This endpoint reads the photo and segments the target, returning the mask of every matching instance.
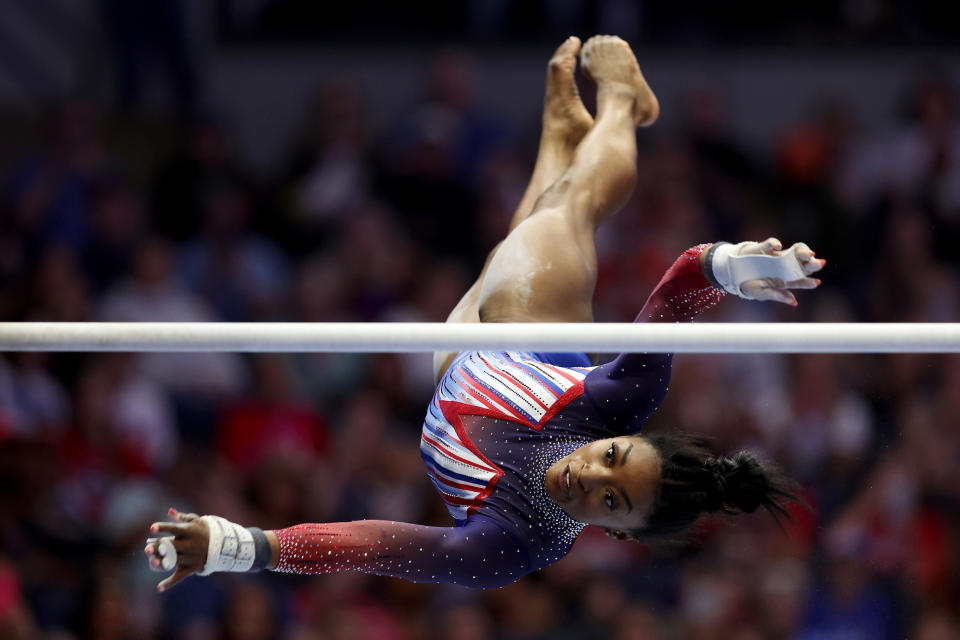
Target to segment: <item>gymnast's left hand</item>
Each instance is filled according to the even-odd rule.
[[[807,244],[799,242],[784,250],[778,238],[771,237],[759,243],[752,243],[741,251],[740,255],[759,254],[779,256],[793,252],[803,271],[804,277],[786,283],[778,278],[765,278],[745,281],[740,286],[740,290],[744,296],[755,300],[779,302],[797,307],[798,302],[792,290],[801,289],[816,289],[820,284],[821,280],[809,276],[819,271],[825,266],[827,260],[815,258],[815,253]]]
[[[209,531],[206,523],[196,514],[179,512],[171,507],[168,514],[175,522],[158,522],[151,524],[150,533],[161,538],[151,538],[144,550],[149,559],[150,565],[154,570],[174,569],[174,573],[158,584],[157,590],[162,592],[194,573],[202,571],[206,562],[209,540]],[[166,537],[168,541],[171,535],[174,553],[164,553],[170,547],[161,543]],[[169,567],[171,558],[176,563]]]

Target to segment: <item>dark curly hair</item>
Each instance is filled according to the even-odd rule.
[[[758,507],[763,507],[779,521],[790,516],[784,506],[787,501],[800,501],[795,494],[797,484],[772,466],[764,466],[751,452],[741,451],[730,457],[719,457],[707,448],[703,439],[680,433],[663,433],[643,437],[656,450],[661,462],[660,485],[651,513],[644,527],[629,532],[633,537],[642,541],[660,540],[681,534],[704,513],[722,512],[729,514],[754,512]]]

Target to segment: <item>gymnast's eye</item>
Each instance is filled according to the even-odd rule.
[[[611,446],[606,450],[605,457],[608,463],[612,464],[615,461],[617,449],[615,444],[611,444]]]
[[[608,508],[612,511],[616,509],[616,502],[613,491],[608,488],[605,492],[605,503]]]

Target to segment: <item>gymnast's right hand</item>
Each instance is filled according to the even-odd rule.
[[[151,525],[150,533],[159,536],[148,538],[144,552],[148,556],[151,569],[158,571],[166,571],[174,569],[173,573],[158,584],[157,589],[161,593],[190,575],[202,571],[206,564],[210,534],[208,524],[195,514],[178,512],[171,507],[168,514],[175,522],[157,522]]]

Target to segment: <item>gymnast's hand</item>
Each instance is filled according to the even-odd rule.
[[[151,568],[158,571],[174,569],[174,573],[158,584],[157,591],[164,591],[190,575],[202,571],[206,563],[209,540],[209,532],[208,525],[198,515],[181,513],[171,507],[168,514],[175,522],[157,522],[150,526],[150,534],[160,534],[161,537],[149,539],[144,551],[149,558]]]
[[[794,306],[799,303],[791,290],[800,289],[816,289],[821,281],[810,276],[825,267],[826,260],[815,258],[815,254],[806,243],[796,243],[785,250],[777,238],[770,237],[762,242],[742,242],[736,245],[720,244],[711,259],[711,269],[716,281],[728,291],[746,299],[765,301],[775,301]],[[769,256],[769,258],[754,259],[760,256]],[[783,258],[775,261],[771,258]]]

